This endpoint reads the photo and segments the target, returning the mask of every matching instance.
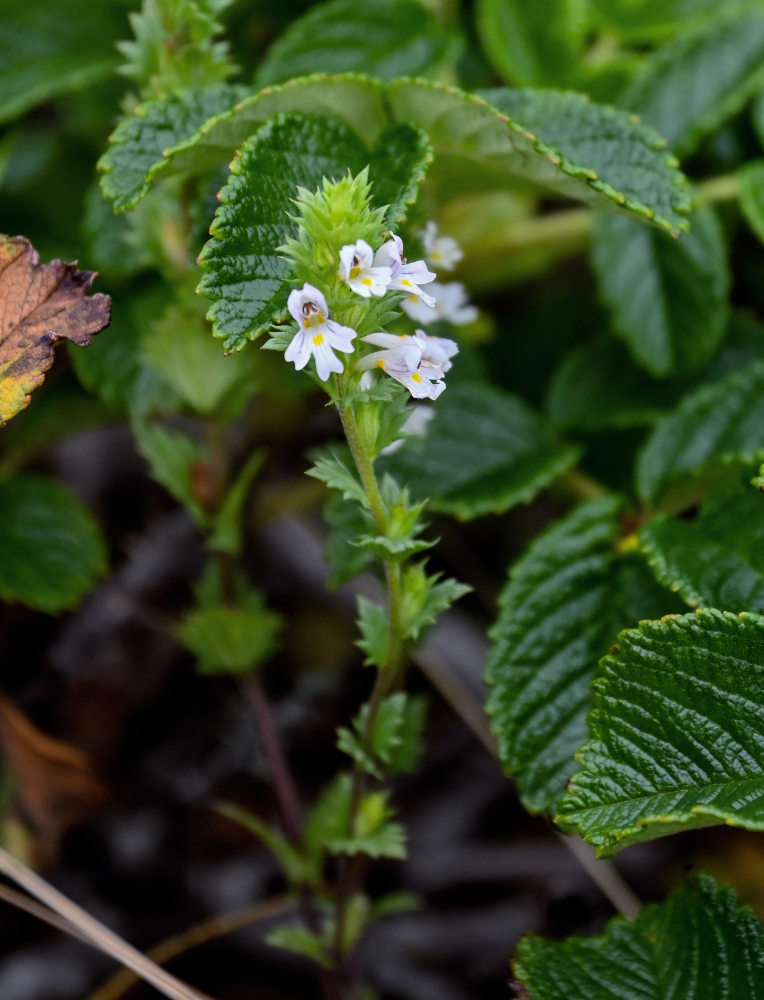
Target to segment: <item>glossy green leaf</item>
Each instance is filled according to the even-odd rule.
[[[614,332],[624,340],[634,360],[654,376],[665,376],[675,372],[694,371],[706,365],[722,339],[728,319],[728,291],[730,282],[723,234],[713,210],[706,208],[693,213],[691,231],[675,241],[657,230],[635,225],[631,220],[602,214],[595,222],[591,254],[601,293],[611,312]]]
[[[319,113],[347,123],[371,146],[385,127],[394,122],[408,122],[427,131],[436,154],[461,156],[495,170],[501,176],[538,182],[569,196],[602,205],[620,206],[673,232],[687,227],[683,216],[690,206],[683,179],[654,131],[638,123],[629,113],[589,102],[584,95],[552,91],[491,91],[500,108],[455,88],[420,80],[399,79],[386,84],[365,77],[349,75],[332,77],[314,76],[269,88],[205,122],[196,132],[166,151],[163,161],[152,166],[151,178],[163,170],[184,171],[214,168],[264,122],[283,112]]]
[[[622,632],[612,654],[604,658],[592,687],[592,709],[587,719],[590,736],[577,755],[583,769],[575,774],[560,805],[558,821],[565,829],[576,829],[605,857],[631,844],[682,831],[721,823],[764,831],[764,617],[748,613],[737,615],[712,609],[702,609],[693,614],[641,622],[638,629]]]
[[[332,0],[314,6],[302,17],[294,21],[268,51],[257,72],[258,86],[282,83],[287,80],[315,73],[364,72],[384,81],[401,76],[431,76],[456,60],[461,41],[453,31],[443,27],[429,10],[415,0],[366,0],[362,5],[353,0]]]
[[[606,652],[620,629],[646,616],[664,613],[672,607],[671,597],[658,589],[641,563],[617,555],[619,500],[607,497],[581,504],[541,534],[512,568],[499,600],[499,615],[490,633],[493,641],[484,676],[491,690],[487,705],[497,739],[500,759],[507,773],[515,776],[523,804],[531,811],[553,810],[575,768],[574,755],[586,735],[585,717],[589,706],[589,685],[600,657]]]
[[[709,385],[704,386],[687,396],[677,408],[658,423],[638,457],[636,472],[636,485],[639,496],[646,502],[653,502],[660,498],[673,486],[677,487],[689,478],[706,475],[725,466],[740,464],[754,465],[764,459],[764,362],[760,360]]]
[[[644,67],[620,98],[619,103],[634,110],[668,140],[672,148],[683,157],[693,150],[701,138],[711,132],[739,110],[764,84],[764,10],[731,5],[731,10],[719,5],[719,16],[703,20],[696,29],[682,31],[674,41],[657,49],[645,63]]]
[[[370,153],[355,133],[342,123],[314,116],[280,115],[249,138],[233,160],[230,178],[219,194],[221,203],[210,229],[212,237],[198,258],[204,272],[198,290],[214,300],[208,314],[215,335],[222,338],[225,349],[235,351],[270,328],[276,315],[284,315],[288,290],[285,281],[292,265],[280,250],[288,237],[296,237],[298,228],[294,218],[294,200],[300,187],[313,193],[325,178],[338,181],[350,171],[355,176],[368,164],[371,179],[376,176],[378,162],[385,173],[383,188],[393,203],[393,212],[403,210],[406,200],[415,196],[417,182],[422,178],[429,148],[417,130],[403,125],[381,135],[378,147]],[[400,158],[393,170],[386,147],[388,136]]]
[[[750,610],[764,613],[764,575],[745,557],[707,534],[702,526],[660,514],[642,527],[639,533],[640,546],[658,580],[663,584],[678,592],[690,607],[708,606],[730,611]]]
[[[599,935],[593,938],[571,937],[564,941],[551,941],[529,936],[521,940],[513,967],[526,996],[535,1000],[738,1000],[762,1000],[764,996],[764,930],[753,912],[742,905],[731,887],[719,887],[709,875],[699,873],[673,892],[663,903],[654,903],[644,908],[633,923],[620,916],[610,921]]]
[[[114,211],[121,212],[132,209],[148,191],[156,174],[164,168],[166,150],[193,133],[208,118],[231,107],[244,93],[243,89],[222,83],[205,89],[185,90],[158,98],[137,106],[132,113],[121,121],[110,138],[110,146],[98,162],[98,169],[103,173],[101,185],[104,196],[114,202]]]
[[[424,437],[411,437],[394,456],[380,461],[381,467],[390,469],[398,480],[408,484],[415,498],[430,498],[432,508],[467,519],[491,512],[500,513],[519,503],[527,502],[576,461],[580,453],[576,446],[558,444],[542,420],[519,398],[483,384],[467,384],[450,387],[439,400]]]
[[[520,0],[479,0],[476,13],[476,25],[482,46],[493,68],[509,83],[518,85],[545,86],[568,83],[584,45],[589,24],[589,9],[585,0],[538,0],[530,4]]]
[[[113,45],[125,28],[124,6],[105,0],[93,5],[84,18],[80,0],[56,0],[56,4],[38,3],[7,3],[3,5],[0,38],[0,121],[7,121],[17,117],[37,104],[68,92],[94,85],[112,74],[119,60]]]
[[[0,480],[0,601],[23,603],[36,610],[52,613],[75,607],[106,569],[106,549],[99,527],[88,510],[60,482],[38,475],[24,474]]]

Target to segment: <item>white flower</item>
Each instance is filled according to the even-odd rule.
[[[390,455],[399,450],[405,442],[405,437],[424,437],[430,421],[435,415],[435,410],[424,404],[419,404],[410,410],[409,416],[401,427],[401,433],[406,436],[395,440],[381,450],[380,455]]]
[[[450,340],[428,336],[420,330],[413,336],[404,335],[399,336],[381,332],[364,336],[362,340],[384,349],[365,356],[358,363],[363,370],[376,366],[406,387],[415,399],[437,399],[445,388],[444,375],[451,367],[450,358],[459,351],[456,343]]]
[[[374,257],[374,264],[388,267],[391,272],[391,278],[388,287],[392,290],[400,290],[408,292],[411,302],[420,299],[429,306],[434,306],[434,301],[427,293],[423,292],[419,286],[435,280],[436,274],[428,270],[424,260],[408,262],[403,255],[403,247],[402,240],[397,235],[393,235],[391,239],[382,245],[377,251]]]
[[[452,237],[444,236],[438,236],[438,227],[434,221],[428,221],[423,231],[419,234],[426,258],[431,265],[441,270],[452,270],[463,257],[463,253],[457,242]]]
[[[294,362],[296,370],[304,368],[312,354],[315,358],[317,374],[322,381],[326,381],[331,372],[343,372],[343,364],[334,353],[333,348],[349,354],[353,351],[352,341],[358,335],[354,329],[338,324],[328,318],[328,308],[323,293],[306,282],[301,290],[293,289],[289,294],[287,306],[290,313],[301,328],[293,338],[284,355],[286,362]]]
[[[446,283],[448,284],[433,283],[430,287],[434,300],[434,309],[427,308],[415,299],[407,298],[401,304],[405,312],[415,321],[426,325],[437,320],[443,320],[455,325],[463,325],[474,321],[478,315],[478,310],[468,302],[467,293],[464,285],[458,282]]]
[[[349,244],[342,247],[340,251],[340,265],[338,273],[341,280],[347,283],[351,290],[365,298],[384,295],[390,284],[392,274],[390,266],[381,266],[377,264],[371,247],[363,240],[357,240],[355,244]]]

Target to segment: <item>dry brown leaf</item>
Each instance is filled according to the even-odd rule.
[[[77,270],[76,265],[56,260],[41,266],[38,253],[26,238],[0,236],[0,426],[29,404],[29,392],[40,385],[53,362],[55,341],[64,337],[79,345],[89,345],[92,336],[110,324],[111,298],[103,293],[87,296],[95,272]]]
[[[17,706],[5,696],[0,695],[0,742],[4,756],[17,781],[19,800],[27,818],[52,848],[68,828],[90,816],[106,799],[106,788],[96,773],[90,758],[86,753],[70,744],[47,735],[37,728]]]

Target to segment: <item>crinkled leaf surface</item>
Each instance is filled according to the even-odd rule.
[[[712,609],[702,609],[693,614],[642,622],[638,629],[622,632],[612,654],[602,660],[599,673],[592,685],[592,709],[587,719],[591,736],[577,754],[582,769],[574,775],[560,806],[558,821],[565,829],[576,829],[605,857],[631,844],[682,831],[721,823],[764,831],[764,616],[747,613],[737,615]]]
[[[410,126],[394,126],[381,134],[378,146],[370,152],[354,131],[340,122],[312,115],[281,115],[258,130],[242,147],[231,165],[231,175],[219,195],[221,203],[210,230],[212,237],[198,258],[204,272],[198,290],[214,300],[208,314],[215,335],[222,338],[226,349],[235,351],[270,328],[275,314],[284,313],[288,291],[284,284],[291,265],[278,250],[289,236],[297,236],[297,224],[290,218],[299,186],[313,192],[325,178],[339,180],[349,172],[357,175],[367,164],[372,181],[379,174],[385,194],[391,201],[390,225],[402,213],[406,200],[415,196],[417,183],[423,176],[430,149],[419,131]],[[399,155],[396,164],[391,163],[387,138]]]
[[[659,422],[638,457],[636,472],[636,489],[644,502],[655,502],[674,484],[693,476],[699,476],[723,466],[746,463],[752,465],[764,459],[764,361],[758,360],[741,371],[734,371],[716,382],[702,387],[685,398],[677,409]]]
[[[41,383],[53,362],[55,342],[63,337],[79,345],[88,345],[92,336],[107,326],[110,320],[111,304],[109,296],[99,293],[91,296],[87,294],[94,276],[93,272],[77,270],[76,265],[56,260],[41,266],[38,253],[26,238],[0,236],[0,425],[22,410],[30,401],[29,393]]]
[[[23,474],[0,481],[0,600],[21,602],[35,609],[52,613],[74,607],[106,569],[105,545],[98,526],[89,511],[59,482],[39,475]]]
[[[230,107],[245,94],[244,88],[225,84],[217,84],[201,90],[185,90],[149,101],[136,107],[132,113],[121,121],[110,138],[110,146],[98,162],[98,169],[103,172],[101,185],[104,196],[114,201],[114,211],[121,212],[133,208],[149,189],[154,177],[164,166],[164,151],[189,135],[206,119]]]
[[[460,40],[453,30],[446,29],[428,9],[413,0],[366,0],[362,5],[353,0],[333,0],[312,7],[304,16],[294,21],[268,51],[257,72],[257,82],[260,86],[281,83],[293,78],[319,72],[363,72],[385,81],[401,76],[434,75],[445,65],[454,61],[460,48]]]
[[[750,560],[723,542],[717,541],[704,530],[702,524],[695,524],[676,518],[659,515],[642,527],[639,533],[640,546],[658,580],[678,593],[691,607],[708,606],[731,611],[748,610],[764,613],[764,576]]]
[[[574,754],[586,736],[585,716],[589,707],[589,685],[600,657],[606,652],[620,629],[644,616],[664,613],[672,599],[656,586],[643,566],[631,559],[621,560],[617,554],[619,500],[605,497],[580,505],[538,537],[514,566],[500,597],[499,614],[490,634],[493,642],[484,676],[491,690],[487,706],[497,738],[500,759],[507,773],[515,776],[523,804],[532,811],[554,810],[575,767]]]
[[[620,916],[610,921],[596,938],[572,937],[560,942],[526,936],[520,943],[513,970],[531,1000],[738,1000],[762,1000],[764,996],[764,932],[753,911],[742,905],[731,887],[719,887],[709,875],[699,873],[673,892],[664,902],[645,907],[633,923]]]
[[[118,61],[114,43],[125,31],[126,26],[123,11],[115,3],[103,2],[91,5],[85,18],[80,0],[56,0],[55,4],[39,3],[6,3],[2,5],[2,31],[0,35],[0,121],[6,121],[17,117],[40,102],[91,85],[113,73]]]
[[[723,337],[728,318],[727,296],[730,282],[723,236],[716,216],[709,207],[693,213],[691,231],[674,240],[654,229],[638,226],[629,218],[600,214],[594,226],[591,255],[601,294],[611,311],[614,332],[624,340],[634,360],[654,376],[697,370],[707,363]]]
[[[690,207],[683,179],[654,131],[636,122],[628,113],[589,102],[584,95],[554,91],[490,92],[503,105],[499,109],[480,97],[428,81],[400,79],[386,83],[354,75],[330,77],[319,75],[289,82],[244,99],[232,109],[199,124],[197,131],[167,150],[151,169],[151,178],[163,170],[185,171],[214,168],[264,122],[286,111],[312,112],[336,118],[353,128],[371,145],[390,122],[408,122],[427,131],[437,155],[457,155],[492,167],[508,176],[548,185],[566,195],[589,202],[621,206],[674,232],[687,227],[683,215]],[[509,103],[516,109],[518,118],[510,118]]]
[[[619,99],[619,103],[636,111],[665,137],[676,152],[684,156],[695,148],[699,139],[708,134],[733,114],[764,85],[764,10],[754,6],[730,5],[733,10],[719,4],[719,16],[704,20],[695,29],[685,30],[671,43],[658,48],[646,62],[642,70]]]
[[[395,455],[379,462],[381,468],[390,470],[400,482],[408,485],[415,499],[429,497],[432,508],[467,519],[492,512],[502,512],[519,503],[527,502],[576,461],[580,453],[578,446],[558,444],[544,422],[519,398],[483,384],[466,384],[450,387],[440,399],[423,437],[410,437]]]

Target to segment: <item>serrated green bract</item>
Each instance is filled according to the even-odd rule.
[[[149,189],[155,176],[166,168],[165,150],[191,135],[208,118],[229,108],[246,93],[242,88],[224,84],[218,84],[205,89],[188,89],[152,100],[136,107],[132,114],[122,120],[110,137],[110,147],[99,160],[98,167],[103,173],[101,185],[104,196],[114,201],[114,211],[121,212],[133,208]],[[224,163],[232,149],[220,159]]]
[[[659,581],[677,592],[691,607],[708,606],[730,611],[749,610],[764,613],[764,575],[740,553],[709,536],[700,524],[696,525],[680,519],[659,515],[642,527],[639,533],[640,546]]]
[[[406,856],[406,833],[402,824],[392,819],[394,812],[388,803],[388,793],[384,791],[376,791],[364,795],[354,821],[354,828],[351,835],[334,838],[327,845],[330,851],[336,854],[345,854],[349,855],[364,854],[374,858],[385,857],[403,860]]]
[[[738,111],[747,100],[759,91],[764,83],[764,11],[738,6],[735,11],[719,7],[720,16],[705,20],[695,30],[685,30],[673,42],[658,48],[620,98],[619,103],[636,111],[665,137],[676,152],[684,157],[693,150],[701,138],[715,129]]]
[[[586,735],[585,717],[589,706],[589,685],[598,662],[622,627],[647,615],[668,611],[672,599],[659,590],[643,567],[629,559],[619,561],[617,554],[619,500],[605,497],[578,506],[538,537],[511,570],[509,581],[501,593],[499,615],[491,630],[492,646],[484,675],[490,690],[487,707],[498,742],[499,756],[507,773],[515,775],[522,803],[531,811],[553,810],[575,768],[574,755]]]
[[[578,446],[558,444],[544,422],[520,399],[484,384],[467,384],[450,387],[439,401],[424,437],[410,437],[395,455],[380,461],[380,467],[391,469],[396,478],[409,486],[415,498],[430,498],[432,508],[466,519],[492,512],[502,512],[519,503],[528,501],[576,461],[580,454]]]
[[[378,709],[371,732],[367,734],[368,705],[364,707],[353,721],[353,729],[342,727],[338,730],[338,748],[352,757],[358,766],[371,775],[381,779],[386,773],[406,772],[414,766],[421,750],[422,732],[426,703],[422,697],[410,697],[403,691],[384,698]]]
[[[469,592],[471,588],[451,578],[442,579],[439,573],[428,576],[423,565],[413,565],[405,568],[402,577],[400,618],[402,635],[407,639],[417,640],[422,630],[436,621],[441,612],[445,611],[456,601]]]
[[[697,390],[686,397],[675,411],[667,415],[658,423],[638,457],[636,469],[636,489],[643,502],[653,502],[662,497],[671,486],[691,477],[707,475],[723,467],[738,464],[754,464],[764,459],[764,438],[761,430],[764,425],[764,361],[759,360],[750,364],[746,369],[732,372],[724,378]]]
[[[371,146],[389,123],[407,122],[427,131],[435,152],[463,157],[494,169],[499,176],[534,181],[584,201],[624,208],[675,233],[687,227],[684,215],[690,206],[683,179],[654,131],[638,123],[628,113],[589,102],[584,95],[551,91],[500,92],[502,103],[518,103],[518,119],[480,97],[428,81],[403,79],[386,83],[351,74],[333,77],[317,75],[269,88],[205,122],[195,133],[166,151],[161,170],[197,171],[216,167],[261,124],[283,112],[318,113],[347,123]]]
[[[521,940],[513,966],[526,996],[536,1000],[737,1000],[764,1000],[764,931],[752,910],[742,906],[733,889],[718,886],[709,875],[699,873],[673,892],[664,902],[646,906],[633,923],[620,916],[610,921],[601,934],[593,938],[572,937],[559,942],[528,936]]]
[[[362,636],[356,643],[365,654],[364,665],[375,666],[382,670],[385,666],[390,645],[390,622],[386,609],[359,595],[358,600],[358,626]]]
[[[476,25],[482,46],[494,69],[509,83],[530,86],[556,84],[568,84],[584,44],[589,23],[587,4],[581,0],[537,0],[531,4],[518,0],[481,0],[477,5]]]
[[[113,46],[124,29],[124,14],[116,4],[102,3],[93,6],[85,19],[79,0],[57,0],[56,4],[35,4],[9,3],[3,5],[0,46],[0,121],[7,121],[20,116],[27,110],[44,101],[92,85],[111,75],[119,60]]]
[[[235,157],[228,181],[219,194],[220,203],[210,230],[212,237],[198,258],[204,272],[198,289],[214,301],[207,315],[226,350],[236,350],[272,327],[274,317],[285,313],[288,288],[285,282],[292,267],[281,249],[288,239],[297,237],[298,227],[294,216],[294,203],[299,187],[313,193],[325,179],[338,181],[349,173],[355,175],[368,165],[370,177],[376,176],[376,163],[384,164],[383,187],[393,202],[393,211],[402,210],[406,200],[414,196],[417,182],[422,179],[429,149],[417,130],[409,126],[396,128],[391,140],[400,154],[395,170],[391,170],[384,132],[377,149],[369,151],[356,133],[339,121],[297,114],[279,116],[250,137]],[[404,136],[408,136],[407,156],[403,154]]]
[[[367,0],[362,4],[349,0],[333,0],[313,7],[302,17],[294,21],[283,35],[271,46],[257,72],[257,85],[278,84],[293,78],[319,72],[365,72],[384,81],[400,76],[435,75],[442,68],[455,61],[461,46],[459,36],[442,26],[429,10],[413,0]]]
[[[692,230],[675,241],[658,231],[635,225],[630,219],[601,214],[594,226],[591,256],[601,293],[612,313],[614,332],[625,341],[634,360],[654,376],[697,370],[707,363],[723,337],[727,322],[729,277],[724,239],[715,215],[709,207],[692,214]]]
[[[702,609],[693,614],[642,622],[638,629],[622,632],[612,655],[604,657],[592,688],[592,710],[587,719],[590,737],[577,754],[582,769],[574,775],[559,808],[558,822],[566,829],[575,829],[605,857],[631,844],[677,832],[721,823],[764,831],[764,616],[745,613],[738,616],[713,609]]]
[[[89,511],[59,482],[39,475],[25,474],[0,480],[0,600],[23,603],[36,610],[54,613],[74,607],[104,572],[106,565],[105,544],[98,526]]]
[[[316,453],[314,464],[305,474],[324,482],[330,489],[336,490],[344,500],[349,500],[362,506],[368,506],[368,499],[353,467],[353,461],[348,449],[343,446],[329,447],[322,449]]]
[[[187,615],[178,627],[178,635],[181,641],[197,658],[199,671],[204,674],[218,674],[222,673],[241,674],[255,672],[277,648],[277,637],[282,625],[281,617],[263,607],[233,607],[220,605],[193,610]]]

